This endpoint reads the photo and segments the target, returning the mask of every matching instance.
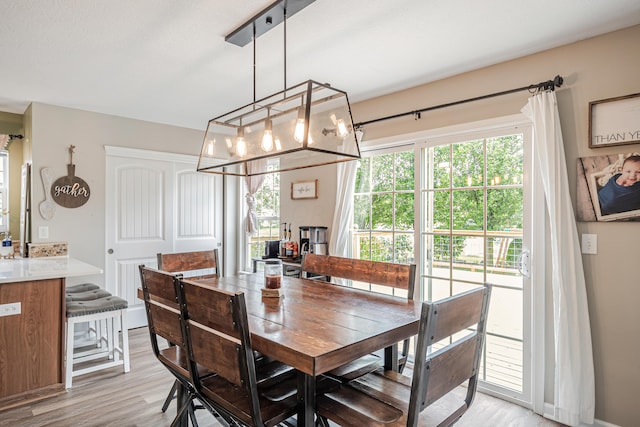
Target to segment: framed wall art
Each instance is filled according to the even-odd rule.
[[[576,213],[578,221],[640,221],[640,153],[635,152],[631,153],[617,154],[578,158],[577,203]]]
[[[589,102],[589,148],[595,148],[640,143],[640,93]]]
[[[315,180],[306,181],[298,182],[291,182],[291,199],[318,199],[318,179]]]

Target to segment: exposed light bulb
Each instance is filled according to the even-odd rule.
[[[338,119],[336,123],[337,135],[338,136],[342,138],[346,137],[348,133],[348,130],[345,123],[343,119]]]
[[[243,157],[245,156],[247,152],[247,148],[246,143],[244,137],[244,129],[243,127],[239,127],[237,131],[236,148],[236,152],[238,156]]]
[[[210,140],[207,146],[207,155],[209,156],[213,156],[214,150],[215,139],[211,140]]]
[[[279,138],[275,138],[274,143],[275,141],[275,146],[277,151],[281,151],[282,149],[282,147],[281,142]]]
[[[228,138],[225,138],[226,143],[228,148],[231,149],[233,145],[233,143],[231,139],[232,138],[226,137]]]
[[[302,143],[304,139],[304,129],[305,125],[304,114],[304,108],[299,106],[298,111],[298,116],[295,127],[294,132],[294,138],[297,142]]]
[[[265,128],[264,132],[261,146],[264,151],[267,152],[271,151],[273,148],[273,139],[272,124],[270,119],[266,119],[265,122]]]
[[[244,137],[238,137],[237,140],[236,150],[237,154],[241,157],[245,156],[247,152],[247,148],[246,143]]]

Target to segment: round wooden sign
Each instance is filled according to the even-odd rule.
[[[82,206],[89,200],[90,194],[90,189],[87,183],[82,179],[76,176],[75,175],[75,165],[71,164],[68,164],[68,175],[58,178],[51,187],[51,196],[56,203],[64,207],[71,208],[76,208]]]

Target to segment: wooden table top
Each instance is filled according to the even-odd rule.
[[[223,277],[219,279],[201,279],[196,281],[201,284],[233,291],[243,291],[245,295],[253,348],[262,353],[289,365],[308,375],[315,376],[329,371],[343,364],[417,334],[421,307],[420,303],[406,299],[318,281],[283,276],[280,298],[263,297],[261,290],[265,280],[261,274],[232,277]]]

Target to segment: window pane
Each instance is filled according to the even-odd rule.
[[[476,190],[458,190],[453,192],[453,205],[454,230],[483,230],[484,204],[483,190],[480,189]]]
[[[369,230],[371,227],[370,213],[371,197],[368,195],[356,195],[354,198],[354,221],[355,227],[359,230]]]
[[[399,263],[406,264],[415,263],[414,254],[414,237],[413,233],[409,234],[404,234],[397,233],[395,237],[395,258],[394,262]]]
[[[473,185],[483,185],[484,158],[483,147],[483,140],[471,141],[460,144],[452,144],[453,158],[453,167],[452,174],[454,187],[465,187]]]
[[[372,195],[372,229],[377,230],[393,230],[393,198],[392,194]]]
[[[395,230],[414,230],[414,193],[401,193],[395,195],[396,199],[395,208]]]
[[[497,185],[523,184],[524,150],[523,134],[518,134],[492,138],[487,140],[487,167],[488,185],[492,186]]]
[[[393,191],[393,154],[387,154],[373,157],[372,178],[372,191],[376,192],[387,191]]]
[[[433,169],[433,179],[432,188],[450,188],[450,167],[451,163],[450,158],[450,146],[440,146],[432,149],[433,161],[432,165]]]
[[[415,185],[414,180],[414,153],[410,151],[408,152],[396,153],[395,158],[395,173],[396,171],[395,186],[395,190],[413,190]]]
[[[393,262],[393,238],[392,233],[376,233],[372,235],[371,244],[371,260],[374,261]]]
[[[523,197],[523,192],[522,188],[506,188],[502,189],[491,189],[487,190],[487,229],[491,231],[508,231],[512,229],[522,229],[523,225],[523,207],[522,203]]]
[[[432,212],[433,218],[433,230],[449,230],[450,226],[450,191],[437,191],[430,194],[433,196],[433,204],[432,209],[427,209],[426,212]]]

